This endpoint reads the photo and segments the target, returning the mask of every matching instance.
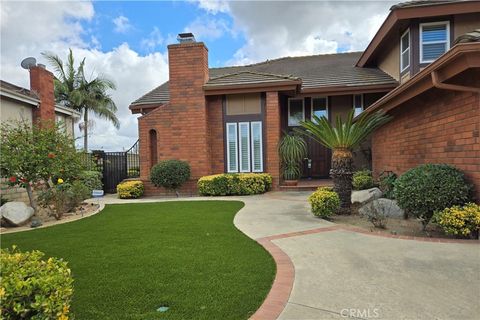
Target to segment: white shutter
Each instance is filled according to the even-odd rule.
[[[262,129],[262,121],[257,121],[255,122],[251,122],[252,149],[252,161],[253,165],[252,172],[263,172],[263,152]]]
[[[238,155],[237,151],[238,147],[237,134],[237,123],[226,123],[227,139],[227,172],[238,172]]]
[[[250,172],[250,137],[249,122],[242,122],[238,124],[239,128],[239,143],[240,165],[240,172]]]

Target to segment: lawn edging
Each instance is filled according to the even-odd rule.
[[[41,226],[33,228],[27,225],[13,228],[4,228],[0,233],[1,234],[8,234],[29,231],[46,228],[58,225],[72,222],[80,220],[89,217],[94,216],[105,208],[105,203],[99,202],[95,203],[85,201],[88,203],[94,204],[98,204],[100,206],[96,210],[91,213],[83,215],[78,215],[67,217],[61,220],[56,220],[44,222]]]

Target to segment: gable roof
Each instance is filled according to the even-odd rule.
[[[382,45],[387,37],[400,29],[400,21],[417,18],[423,18],[447,15],[451,15],[478,12],[480,12],[480,0],[418,0],[416,1],[408,1],[394,5],[390,8],[390,12],[365,50],[356,63],[357,66],[362,67],[368,66],[374,58],[381,50]]]
[[[362,52],[351,52],[349,53],[342,53],[280,58],[249,65],[217,68],[209,68],[210,79],[205,86],[207,88],[214,85],[234,85],[272,83],[276,81],[288,81],[293,82],[301,80],[301,90],[311,90],[321,88],[357,86],[387,85],[396,86],[397,81],[379,69],[375,68],[361,68],[354,66]],[[133,102],[131,108],[138,106],[147,107],[155,107],[169,101],[168,81]]]

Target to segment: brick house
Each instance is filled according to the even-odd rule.
[[[354,109],[357,114],[364,111],[384,109],[395,115],[395,119],[380,130],[354,154],[357,168],[372,166],[376,173],[386,170],[392,170],[398,173],[425,161],[436,162],[438,153],[449,154],[437,159],[457,165],[461,155],[479,161],[478,121],[478,92],[473,89],[459,93],[431,83],[434,88],[433,94],[417,79],[430,75],[429,70],[437,70],[440,83],[449,80],[438,65],[449,56],[467,52],[468,68],[449,74],[464,86],[475,85],[466,82],[478,78],[480,42],[454,45],[455,38],[480,27],[480,1],[413,1],[392,6],[389,15],[365,51],[360,52],[280,58],[250,65],[219,68],[208,68],[208,50],[203,42],[196,42],[192,34],[179,34],[179,44],[168,45],[169,63],[169,80],[130,104],[131,113],[139,113],[140,163],[140,176],[147,184],[147,194],[160,192],[148,184],[149,169],[161,159],[179,159],[188,161],[192,169],[192,181],[184,188],[194,190],[196,180],[201,176],[225,172],[268,172],[274,177],[274,188],[282,185],[277,145],[283,133],[297,127],[300,120],[309,119],[314,114],[332,120]],[[434,139],[430,142],[408,139],[417,128],[415,124],[428,119],[415,107],[409,108],[403,104],[441,106],[436,103],[439,92],[452,100],[442,99],[443,109],[448,109],[447,101],[462,106],[466,119],[455,118],[458,135]],[[305,162],[304,175],[315,178],[327,178],[330,170],[330,151],[308,139],[308,158]],[[469,178],[478,180],[479,164],[468,164],[468,160],[461,160]],[[442,139],[451,148],[431,154],[424,149]],[[457,137],[473,147],[458,148]],[[434,122],[437,116],[431,111],[426,111]],[[387,106],[388,101],[394,101],[396,105]]]

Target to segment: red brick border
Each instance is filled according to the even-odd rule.
[[[287,304],[293,286],[295,275],[295,271],[293,263],[287,254],[271,241],[275,240],[324,232],[340,230],[354,232],[367,235],[404,240],[411,240],[427,242],[442,243],[480,244],[480,241],[461,239],[431,238],[407,236],[389,234],[377,231],[374,232],[358,227],[342,225],[335,225],[333,226],[313,229],[275,235],[257,239],[257,242],[263,246],[273,257],[277,266],[277,270],[275,279],[271,289],[265,300],[258,310],[250,318],[250,320],[273,320],[277,319]]]
[[[294,282],[295,272],[293,264],[290,258],[277,246],[267,237],[256,240],[260,244],[271,254],[275,261],[277,270],[276,271],[276,275],[272,287],[265,300],[258,310],[249,318],[252,320],[274,320],[278,318],[280,314],[284,309],[288,301]]]

